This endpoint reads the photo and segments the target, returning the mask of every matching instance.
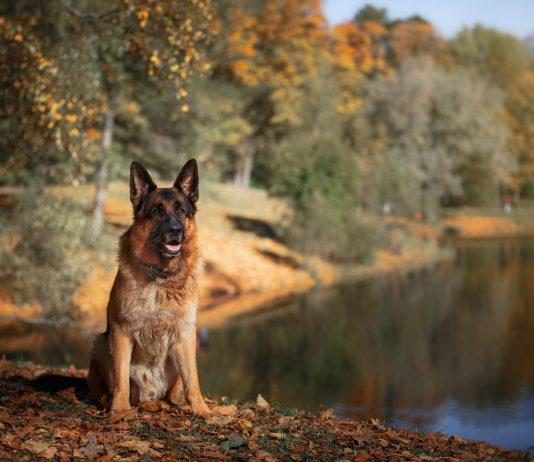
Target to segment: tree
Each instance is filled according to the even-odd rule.
[[[447,73],[427,59],[404,60],[395,75],[384,76],[369,84],[368,96],[362,111],[362,117],[365,121],[358,143],[363,149],[380,200],[390,202],[398,209],[410,212],[421,211],[432,218],[440,201],[448,197],[477,199],[480,191],[475,188],[485,185],[497,192],[499,185],[508,183],[514,168],[514,162],[505,145],[507,133],[502,121],[502,95],[498,89],[486,84],[474,81],[463,73]]]
[[[66,131],[72,137],[82,136],[79,120],[67,111],[79,105],[87,116],[93,116],[103,127],[101,152],[98,158],[97,186],[94,203],[94,234],[99,235],[102,225],[102,211],[108,177],[108,169],[113,140],[117,97],[129,83],[126,71],[155,80],[172,82],[179,88],[184,87],[190,75],[200,70],[202,59],[202,47],[210,35],[211,9],[209,0],[196,0],[157,2],[146,0],[119,0],[90,2],[59,0],[46,5],[28,0],[23,0],[6,8],[4,15],[11,35],[2,37],[3,53],[8,54],[19,41],[21,52],[13,55],[10,67],[2,66],[3,76],[16,87],[22,88],[21,96],[10,100],[8,108],[11,122],[18,120],[31,142],[36,138],[35,114],[44,113],[46,118],[53,119],[52,124],[39,123],[39,127],[44,129],[45,135],[40,135],[35,142],[48,146],[52,135],[56,145],[67,151],[71,143],[62,136],[46,134],[46,130],[62,133]],[[93,101],[100,114],[91,114],[83,108]],[[57,93],[75,96],[55,101]],[[78,126],[62,129],[63,125],[77,122]],[[25,78],[29,66],[31,70],[31,78]],[[89,123],[86,116],[83,122]]]
[[[318,0],[275,0],[251,5],[247,2],[227,10],[223,20],[224,40],[215,74],[245,87],[247,91],[246,118],[254,128],[249,138],[248,145],[237,160],[235,176],[235,183],[244,186],[249,184],[256,153],[266,145],[266,140],[275,138],[292,126],[301,124],[300,109],[305,98],[303,86],[307,79],[314,75],[328,52],[328,38],[327,23]]]
[[[449,48],[455,62],[462,67],[468,69],[481,78],[489,78],[495,83],[504,89],[520,80],[529,67],[530,61],[528,50],[523,43],[513,36],[495,29],[478,25],[471,28],[463,28],[449,43]]]
[[[385,26],[390,22],[386,8],[378,8],[370,4],[366,4],[356,13],[353,22],[361,26],[368,22],[372,22],[381,24]]]
[[[319,255],[341,261],[360,261],[370,256],[382,236],[375,224],[357,214],[358,196],[356,192],[360,178],[357,160],[350,148],[343,140],[340,116],[337,109],[336,84],[327,67],[323,67],[316,75],[308,80],[305,86],[307,97],[302,107],[302,125],[271,147],[269,185],[271,192],[286,197],[292,205],[293,212],[284,236],[291,245],[309,255]]]
[[[386,56],[386,45],[388,30],[379,22],[365,21],[362,25],[357,25],[353,22],[339,24],[332,30],[332,50],[330,57],[333,67],[334,74],[337,79],[340,89],[338,109],[345,118],[350,118],[356,115],[363,101],[363,95],[362,86],[366,79],[374,77],[387,71],[388,67]]]
[[[519,166],[517,181],[517,185],[522,192],[531,196],[534,195],[534,70],[531,70],[523,75],[522,79],[510,86],[507,93],[505,101],[507,112],[507,120],[510,131],[509,146],[517,155]]]
[[[394,58],[397,64],[401,64],[402,60],[408,57],[418,56],[439,57],[445,51],[445,43],[444,39],[440,37],[434,27],[428,23],[416,18],[409,20],[396,22],[391,28],[390,33],[390,43]]]
[[[513,186],[514,191],[530,192],[533,178],[532,165],[533,156],[532,147],[534,124],[532,113],[532,69],[532,61],[527,45],[511,35],[497,30],[478,25],[472,28],[465,28],[459,32],[449,45],[451,55],[456,65],[468,70],[474,77],[492,82],[500,87],[506,93],[505,102],[506,113],[505,118],[510,134],[508,145],[514,154],[519,165],[519,171]]]

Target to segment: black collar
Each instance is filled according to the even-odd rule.
[[[166,279],[170,275],[167,271],[158,265],[153,264],[145,262],[136,257],[138,262],[144,269],[150,281],[153,282],[158,278]]]

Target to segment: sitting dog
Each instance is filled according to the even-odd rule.
[[[151,399],[166,399],[176,404],[182,392],[194,413],[205,416],[210,413],[200,391],[196,361],[196,314],[199,296],[198,281],[201,269],[195,220],[196,206],[199,196],[199,179],[197,163],[193,158],[185,164],[171,188],[158,188],[145,168],[137,162],[132,162],[130,170],[130,197],[134,213],[133,225],[120,237],[118,270],[110,295],[107,311],[107,331],[97,336],[93,348],[88,379],[92,399],[111,403],[111,411],[125,411],[132,405]]]

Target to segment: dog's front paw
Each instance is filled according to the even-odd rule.
[[[191,403],[191,409],[194,414],[204,417],[208,416],[212,414],[212,411],[211,411],[203,400],[197,402]]]
[[[119,399],[113,399],[112,404],[110,410],[111,413],[115,413],[124,412],[130,410],[130,405],[129,400]]]

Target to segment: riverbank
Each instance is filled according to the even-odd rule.
[[[519,451],[507,451],[500,447],[477,441],[466,441],[457,436],[448,437],[440,433],[425,433],[389,428],[374,419],[364,422],[335,419],[329,409],[316,414],[271,405],[260,397],[256,402],[238,403],[215,397],[206,401],[214,414],[204,419],[192,415],[186,406],[171,407],[165,402],[150,402],[121,415],[110,417],[86,399],[85,371],[71,367],[67,369],[49,369],[29,363],[21,364],[0,361],[0,460],[71,460],[75,458],[106,460],[252,460],[263,461],[286,460],[351,460],[355,461],[392,460],[429,461],[436,460],[529,461],[529,454]]]
[[[530,235],[534,235],[534,207],[532,203],[524,200],[520,205],[508,213],[506,213],[499,207],[464,207],[457,209],[446,209],[442,217],[444,232],[456,236],[464,238],[484,238],[507,237]]]
[[[373,261],[356,265],[340,265],[315,257],[307,257],[287,247],[278,237],[290,211],[282,200],[269,197],[265,191],[254,189],[239,189],[230,185],[207,183],[203,187],[198,216],[201,247],[205,263],[205,273],[201,281],[201,304],[199,312],[199,326],[212,326],[224,323],[233,317],[266,305],[271,305],[317,286],[321,287],[395,271],[406,271],[433,264],[451,257],[451,252],[438,246],[438,228],[411,221],[391,218],[386,221],[387,237],[383,247],[378,250]],[[85,326],[100,330],[105,324],[105,308],[116,271],[116,243],[119,236],[128,226],[131,220],[131,205],[128,200],[128,185],[117,181],[111,185],[105,207],[105,236],[101,249],[90,253],[92,271],[76,292],[73,299]],[[38,319],[39,311],[35,305],[15,305],[11,300],[8,287],[0,287],[0,316]],[[92,196],[88,186],[72,190],[64,188],[59,192]]]

